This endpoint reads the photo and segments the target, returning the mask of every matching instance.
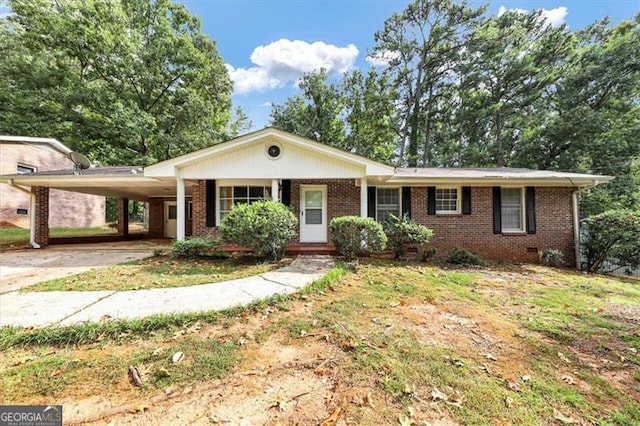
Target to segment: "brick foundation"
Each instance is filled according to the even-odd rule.
[[[477,252],[480,256],[490,259],[502,259],[516,261],[539,262],[538,251],[549,249],[562,250],[568,264],[575,264],[571,195],[574,188],[562,187],[536,187],[536,208],[537,230],[536,234],[494,234],[492,212],[492,187],[473,187],[471,191],[472,209],[470,215],[427,215],[427,187],[411,187],[412,215],[417,222],[435,230],[430,244],[439,250],[439,256],[445,255],[454,247],[460,247]]]

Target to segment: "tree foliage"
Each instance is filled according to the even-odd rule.
[[[226,137],[226,132],[242,124],[230,123],[230,80],[213,41],[201,31],[201,21],[189,13],[185,6],[166,0],[65,0],[54,2],[46,0],[11,0],[10,6],[13,13],[2,19],[0,41],[11,49],[0,61],[3,80],[0,90],[0,103],[4,106],[0,118],[0,133],[54,136],[105,164],[148,164],[209,145]]]
[[[612,210],[588,218],[585,222],[584,252],[587,260],[587,271],[596,272],[601,270],[607,260],[616,266],[612,268],[626,270],[640,267],[640,213],[621,210]]]

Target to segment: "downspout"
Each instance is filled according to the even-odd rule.
[[[42,247],[35,241],[35,233],[36,221],[35,208],[36,202],[35,198],[35,194],[25,188],[15,184],[12,178],[8,183],[12,187],[16,189],[29,195],[30,199],[30,209],[29,207],[30,215],[30,237],[29,242],[32,248],[38,249]]]
[[[574,232],[574,253],[576,265],[576,270],[581,270],[580,263],[580,242],[579,219],[579,194],[584,191],[591,188],[597,186],[599,182],[595,179],[592,184],[582,187],[580,187],[572,192],[573,234]],[[572,179],[568,179],[572,186],[576,187],[571,180]]]

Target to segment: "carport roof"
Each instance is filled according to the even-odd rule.
[[[174,178],[153,178],[144,176],[144,169],[139,166],[119,166],[117,167],[98,167],[81,170],[68,169],[38,172],[29,174],[0,175],[0,181],[13,185],[17,184],[25,186],[41,186],[70,191],[97,195],[128,198],[133,200],[146,201],[154,197],[176,197],[176,183]],[[186,191],[190,191],[189,185]]]

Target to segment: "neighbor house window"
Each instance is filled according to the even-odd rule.
[[[29,174],[34,173],[38,170],[37,169],[36,167],[22,164],[17,164],[17,174]]]
[[[522,188],[501,188],[501,218],[502,232],[520,232],[524,231],[524,225],[523,192]]]
[[[392,215],[400,217],[400,188],[377,188],[376,201],[376,220],[381,223],[384,222]]]
[[[219,201],[220,223],[224,218],[232,209],[234,205],[252,203],[259,200],[271,199],[271,186],[223,186],[219,188]]]
[[[452,214],[459,213],[460,211],[459,193],[458,188],[436,188],[435,197],[436,210],[436,214]]]

